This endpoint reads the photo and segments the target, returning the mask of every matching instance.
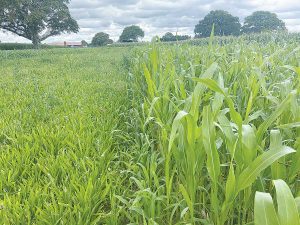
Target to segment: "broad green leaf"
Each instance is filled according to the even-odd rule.
[[[300,68],[294,66],[286,65],[282,67],[292,70],[298,74],[298,75],[300,79]]]
[[[221,107],[223,103],[224,97],[223,95],[217,92],[215,95],[214,99],[212,103],[212,110],[215,116],[217,116]],[[218,79],[218,84],[222,90],[223,88],[224,90],[224,82],[223,78],[220,73]]]
[[[281,225],[299,225],[300,223],[298,212],[295,200],[287,184],[282,180],[273,180],[276,190],[276,195],[278,208],[278,212],[279,220]]]
[[[184,111],[180,111],[175,118],[172,125],[172,128],[170,136],[169,144],[168,148],[168,152],[170,152],[174,141],[176,136],[176,133],[179,127],[181,119],[189,114]]]
[[[297,197],[295,200],[298,212],[299,217],[300,215],[300,197]]]
[[[210,176],[213,182],[215,183],[219,180],[218,179],[220,172],[220,162],[218,153],[216,148],[215,135],[215,130],[213,122],[213,116],[210,109],[210,106],[206,106],[203,110],[202,127],[203,142],[207,155],[207,168]]]
[[[234,147],[233,147],[236,140],[234,133],[230,124],[230,122],[224,114],[220,114],[217,118],[222,129],[223,133],[224,134],[226,138],[226,143],[229,151],[233,156]]]
[[[235,109],[233,101],[225,94],[223,90],[219,87],[215,81],[209,78],[201,79],[203,78],[195,78],[193,79],[199,82],[203,83],[209,87],[212,90],[221,94],[225,97],[227,102],[228,102],[230,110],[230,114],[231,118],[235,124],[239,127],[239,132],[241,132],[242,126],[242,119],[240,115]]]
[[[266,131],[273,121],[276,120],[279,115],[284,111],[286,107],[290,102],[292,99],[294,95],[294,92],[293,92],[289,94],[282,102],[270,117],[259,126],[256,136],[257,136],[257,141],[259,145],[263,139],[263,136]]]
[[[226,184],[226,198],[228,201],[232,201],[234,199],[235,195],[236,181],[235,177],[234,172],[233,164],[231,162],[228,178]]]
[[[255,156],[256,158],[256,149],[257,145],[255,132],[254,132],[253,128],[249,125],[242,125],[242,141],[245,147],[243,152],[244,154],[244,165],[247,167],[253,160]]]
[[[252,95],[252,91],[248,102],[245,118],[245,122],[243,123],[248,124],[248,121],[249,115],[251,111],[253,98]]]
[[[186,97],[186,92],[184,87],[184,83],[182,82],[180,86],[180,90],[182,99],[184,99],[185,101]]]
[[[197,84],[192,95],[192,103],[190,112],[192,115],[195,114],[197,108],[199,103],[199,100],[201,96],[201,94],[205,91],[206,87],[203,83],[197,83]],[[212,63],[211,65],[204,73],[201,77],[202,78],[212,78],[216,69],[218,65],[217,63]]]
[[[257,118],[261,116],[262,117],[266,116],[265,115],[263,111],[264,110],[260,110],[255,112],[250,116],[248,118],[248,123],[252,121],[257,119]]]
[[[153,87],[154,85],[153,80],[152,82],[150,74],[145,64],[143,64],[144,73],[148,86],[148,91],[152,99],[154,98],[154,87]]]
[[[276,180],[277,179],[281,179],[285,180],[286,175],[286,171],[284,157],[282,157],[271,164],[272,178],[272,179]],[[282,146],[282,140],[281,135],[279,130],[271,130],[270,135],[270,149],[276,148],[277,147]]]
[[[270,59],[271,58],[272,58],[276,55],[281,52],[285,49],[285,47],[280,49],[279,49],[275,52],[271,54],[271,55],[266,58],[265,59],[261,66],[261,69],[264,65],[268,64],[267,63]]]
[[[241,190],[251,185],[255,180],[261,171],[265,169],[268,166],[281,157],[288,154],[295,152],[295,150],[287,146],[282,146],[275,148],[271,149],[255,159],[239,176],[237,179],[237,185],[236,189],[237,193]]]
[[[254,213],[255,225],[280,225],[273,203],[272,196],[268,193],[256,192],[255,196]]]
[[[210,106],[206,106],[203,110],[202,125],[202,134],[204,147],[207,155],[207,162],[206,164],[209,175],[211,178],[214,185],[212,189],[211,197],[211,201],[214,211],[217,212],[218,210],[219,205],[218,192],[218,183],[220,172],[220,161],[218,152],[216,147],[214,122],[213,120],[214,116],[212,112],[211,111]],[[218,218],[215,219],[218,221]],[[215,216],[218,217],[218,215]]]
[[[150,117],[152,113],[153,108],[154,110],[155,103],[158,102],[156,101],[160,99],[160,97],[154,97],[156,98],[152,98],[154,99],[152,100],[148,115],[146,122],[147,124],[150,120]]]
[[[292,163],[289,173],[290,178],[290,182],[292,181],[300,170],[300,145],[298,145],[297,151],[296,153],[294,158],[293,156]]]

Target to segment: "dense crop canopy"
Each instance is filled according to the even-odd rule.
[[[146,45],[130,48],[58,49],[35,51],[0,51],[0,166],[1,170],[0,187],[0,222],[4,224],[203,224],[223,225],[248,224],[264,225],[269,224],[299,224],[300,199],[300,110],[299,96],[300,58],[299,37],[295,34],[275,34],[248,35],[243,37],[209,38],[163,45],[158,38]],[[128,81],[123,75],[126,71]]]
[[[195,41],[181,45],[167,46],[154,39],[147,49],[135,51],[131,69],[132,81],[136,84],[133,88],[139,121],[135,126],[144,135],[139,138],[141,148],[151,140],[148,151],[140,153],[151,158],[154,154],[160,164],[156,170],[146,169],[151,175],[150,179],[145,173],[135,173],[133,177],[136,183],[140,182],[144,186],[137,186],[138,191],[127,197],[128,205],[127,212],[132,214],[135,221],[162,224],[191,223],[216,224],[244,224],[254,222],[254,217],[257,225],[264,224],[260,212],[270,210],[276,217],[269,219],[277,222],[277,214],[268,195],[260,192],[275,194],[272,180],[283,179],[275,182],[278,205],[278,221],[282,224],[296,224],[299,219],[298,212],[293,208],[293,218],[284,217],[282,210],[291,210],[289,204],[280,199],[284,191],[292,201],[300,194],[300,187],[298,182],[300,166],[299,162],[300,152],[299,132],[300,112],[299,98],[300,54],[296,36],[284,34],[276,36],[262,34],[236,38],[209,38],[205,46],[191,46]],[[147,165],[147,160],[142,157],[137,164],[143,168]],[[268,206],[259,205],[265,199],[269,201]],[[256,207],[254,216],[254,198],[256,191]],[[268,43],[263,41],[269,39]]]

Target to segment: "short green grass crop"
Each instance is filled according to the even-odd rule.
[[[127,100],[126,89],[126,83],[122,66],[122,56],[127,50],[122,48],[114,49],[100,48],[102,49],[55,49],[51,50],[0,52],[8,57],[0,59],[0,178],[0,224],[92,224],[100,219],[109,212],[110,206],[109,195],[117,173],[112,162],[118,146],[111,131],[124,129],[125,121],[121,114]]]

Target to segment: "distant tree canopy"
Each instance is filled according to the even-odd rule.
[[[130,25],[132,26],[125,27],[119,39],[120,42],[137,42],[138,40],[138,38],[143,38],[145,34],[143,30],[138,26],[134,25]]]
[[[94,46],[104,46],[110,43],[114,43],[113,42],[110,38],[109,40],[109,34],[102,32],[100,32],[96,34],[95,35],[92,40],[91,44]]]
[[[31,40],[37,50],[39,42],[43,41],[49,37],[59,35],[65,32],[69,33],[73,32],[76,33],[79,31],[79,27],[76,21],[71,16],[68,9],[69,0],[0,0],[0,29],[11,32],[17,35],[25,38]]]
[[[83,46],[88,46],[88,42],[87,42],[84,40],[81,41],[81,42]]]
[[[161,38],[160,39],[160,40],[165,42],[174,41],[186,40],[191,39],[191,36],[185,35],[174,35],[170,32],[168,32]]]
[[[113,44],[113,40],[112,39],[108,39],[103,45],[105,46],[108,45]]]
[[[205,37],[209,37],[210,36],[213,24],[215,24],[214,29],[214,33],[217,37],[218,36],[239,35],[241,26],[240,22],[238,17],[235,17],[228,12],[223,10],[214,10],[216,11],[212,11],[204,17],[204,19],[199,21],[199,22],[195,27],[194,32],[195,34],[195,38]]]
[[[286,30],[285,24],[282,20],[278,19],[277,14],[266,11],[257,11],[246,17],[245,20],[244,24],[242,28],[242,33],[260,33],[266,30],[275,31],[281,31]]]

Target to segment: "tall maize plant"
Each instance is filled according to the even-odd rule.
[[[159,40],[154,38],[149,46],[134,50],[129,76],[132,82],[133,98],[136,120],[132,124],[135,128],[135,139],[140,147],[140,154],[135,163],[142,172],[137,172],[134,166],[130,169],[130,182],[135,191],[122,196],[116,196],[130,223],[135,224],[213,224],[217,225],[230,224],[299,224],[299,206],[300,186],[298,181],[300,173],[300,111],[299,102],[300,50],[299,45],[292,37],[288,43],[286,36],[281,42],[277,37],[266,42],[248,42],[241,38],[236,38],[226,45],[213,43],[213,31],[207,45],[193,46],[188,43],[164,46]],[[270,213],[271,217],[276,223],[264,222],[264,212]],[[292,208],[293,219],[289,219],[283,212]],[[276,197],[278,204],[274,206],[271,196]],[[292,203],[292,207],[284,198],[285,194]]]

